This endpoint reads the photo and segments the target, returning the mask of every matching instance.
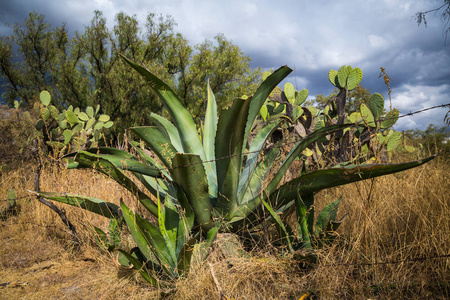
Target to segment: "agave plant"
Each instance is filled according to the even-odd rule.
[[[314,216],[314,197],[312,194],[308,199],[303,199],[297,190],[297,197],[295,201],[295,208],[297,220],[297,228],[293,229],[285,222],[284,223],[281,219],[267,202],[263,201],[264,205],[269,212],[281,237],[281,242],[294,254],[298,254],[297,250],[301,249],[301,256],[310,260],[315,260],[315,254],[313,249],[317,248],[321,248],[324,244],[331,243],[335,237],[334,233],[338,228],[345,217],[345,215],[338,221],[336,222],[337,212],[342,196],[335,201],[325,206],[320,212],[315,223]],[[296,229],[297,235],[293,234]]]
[[[274,163],[280,148],[278,144],[263,153],[265,143],[274,131],[283,121],[279,120],[266,124],[250,139],[249,137],[262,106],[271,92],[291,71],[287,66],[282,67],[266,78],[253,95],[245,99],[237,98],[218,115],[215,97],[208,85],[207,104],[203,130],[199,130],[191,115],[171,88],[145,68],[123,57],[125,61],[144,77],[166,108],[172,122],[157,114],[150,114],[155,126],[134,127],[129,130],[141,140],[132,143],[136,155],[114,148],[96,148],[71,154],[68,168],[93,168],[109,176],[134,193],[142,205],[159,220],[157,225],[131,210],[122,202],[120,206],[93,198],[70,194],[39,193],[44,197],[83,208],[109,218],[124,219],[137,245],[131,252],[120,250],[125,259],[125,264],[131,263],[151,284],[158,284],[157,278],[162,274],[172,279],[188,271],[193,251],[200,245],[206,251],[218,232],[235,232],[243,227],[261,224],[260,215],[264,201],[278,213],[291,210],[299,192],[301,198],[306,198],[323,189],[364,179],[405,170],[422,164],[432,158],[398,165],[375,165],[365,166],[349,165],[328,170],[322,170],[305,175],[279,186],[289,166],[308,146],[331,132],[352,126],[348,124],[329,126],[318,130],[305,137],[296,144],[279,166]],[[135,183],[131,176],[142,183],[146,190],[141,190]],[[274,176],[267,176],[275,168]]]

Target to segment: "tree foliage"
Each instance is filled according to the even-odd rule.
[[[23,24],[13,25],[13,35],[0,37],[0,53],[1,81],[4,101],[12,107],[14,100],[21,100],[22,104],[32,107],[35,102],[39,101],[39,92],[45,89],[51,93],[54,103],[62,109],[71,105],[82,108],[100,105],[104,113],[110,115],[119,130],[135,125],[150,124],[149,112],[163,114],[163,107],[157,102],[156,97],[146,85],[145,81],[136,74],[131,74],[119,57],[120,53],[136,61],[142,62],[148,69],[173,86],[186,106],[197,116],[204,110],[206,101],[205,87],[208,78],[212,89],[216,94],[218,105],[223,106],[228,104],[232,96],[247,94],[259,83],[260,75],[259,69],[251,69],[249,65],[250,60],[238,47],[221,35],[217,35],[213,41],[207,40],[200,44],[192,47],[183,35],[175,32],[176,23],[171,16],[159,16],[149,13],[143,27],[135,16],[130,16],[122,12],[116,15],[114,26],[111,30],[106,25],[107,20],[100,11],[95,11],[93,19],[83,32],[76,32],[71,39],[64,23],[59,27],[52,27],[43,15],[33,12]]]

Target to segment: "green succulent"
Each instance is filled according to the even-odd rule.
[[[93,148],[70,154],[68,168],[92,168],[112,178],[133,193],[146,210],[159,220],[156,225],[137,213],[132,212],[123,202],[118,206],[99,199],[67,194],[39,193],[43,197],[83,208],[108,218],[123,218],[138,247],[130,251],[120,250],[122,264],[130,264],[143,275],[146,280],[154,285],[160,285],[158,278],[172,279],[187,273],[195,249],[201,249],[201,259],[205,258],[209,247],[218,232],[238,232],[245,228],[251,229],[264,223],[264,202],[276,213],[288,213],[299,198],[310,199],[317,192],[323,189],[365,179],[401,171],[423,164],[432,158],[396,165],[349,165],[305,174],[281,185],[283,177],[295,159],[314,143],[335,131],[351,128],[354,124],[342,124],[326,126],[314,131],[297,142],[285,158],[278,163],[281,140],[270,149],[263,148],[274,131],[285,123],[285,118],[261,125],[253,137],[251,133],[258,124],[257,118],[261,113],[261,109],[276,87],[292,70],[287,67],[281,67],[267,77],[252,96],[245,98],[236,98],[219,115],[214,95],[208,84],[206,112],[202,131],[198,128],[191,115],[171,88],[145,68],[123,57],[128,64],[144,77],[166,108],[171,121],[154,113],[150,115],[155,126],[132,127],[129,131],[139,139],[131,143],[134,154],[118,149],[106,147]],[[292,91],[287,94],[292,99],[298,95]],[[139,188],[134,180],[140,181],[144,189]]]

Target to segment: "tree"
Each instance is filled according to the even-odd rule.
[[[125,128],[137,125],[147,125],[151,123],[150,112],[164,114],[164,110],[147,84],[139,75],[130,72],[129,67],[125,65],[119,54],[142,63],[156,75],[172,86],[187,107],[192,111],[194,116],[203,115],[206,97],[204,92],[208,80],[217,97],[218,107],[225,107],[233,97],[251,93],[260,79],[260,69],[250,69],[250,60],[238,47],[221,35],[216,36],[213,42],[208,40],[194,47],[179,33],[175,32],[176,23],[171,16],[157,16],[149,12],[143,29],[136,17],[121,13],[116,15],[114,28],[110,30],[106,25],[106,20],[101,11],[95,11],[93,19],[83,32],[76,32],[73,38],[69,39],[65,26],[53,27],[46,21],[44,16],[35,12],[31,13],[23,25],[14,24],[14,35],[0,38],[0,78],[4,92],[3,98],[8,105],[12,106],[15,100],[22,100],[23,105],[32,106],[38,99],[39,92],[44,89],[50,92],[55,104],[62,108],[71,105],[82,108],[100,105],[103,112],[109,115],[114,121],[117,128],[122,134]]]
[[[206,87],[208,79],[215,96],[219,107],[225,107],[234,97],[238,97],[250,93],[255,90],[260,80],[261,71],[257,70],[251,70],[249,66],[250,58],[244,55],[238,46],[234,45],[222,35],[215,36],[215,44],[208,40],[195,47],[197,51],[192,57],[191,64],[181,72],[179,78],[178,93],[184,103],[196,118],[203,115],[206,107]]]
[[[18,99],[23,100],[26,104],[31,105],[38,100],[36,92],[42,89],[54,89],[57,84],[57,78],[56,67],[61,64],[62,53],[66,51],[67,32],[64,23],[61,27],[51,28],[49,23],[45,21],[44,16],[36,13],[31,13],[23,26],[17,24],[13,26],[14,35],[7,37],[2,37],[0,41],[0,62],[3,87],[6,91],[2,96],[5,101],[11,106],[14,101]],[[17,52],[13,51],[17,46]],[[58,99],[58,95],[56,95],[55,99]]]
[[[419,25],[423,23],[425,27],[427,27],[427,23],[426,16],[430,13],[436,13],[442,9],[444,9],[444,10],[440,17],[443,22],[445,22],[443,33],[445,37],[445,42],[450,29],[450,0],[444,0],[444,4],[436,8],[427,11],[421,12],[423,11],[417,12],[415,17],[418,24]]]

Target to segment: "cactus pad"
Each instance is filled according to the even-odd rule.
[[[291,83],[287,82],[284,86],[284,92],[286,96],[286,97],[291,104],[293,104],[295,100],[295,89],[293,85]]]
[[[348,90],[352,90],[357,87],[357,85],[361,82],[363,75],[363,74],[360,68],[354,68],[356,69],[352,69],[348,76],[347,83]]]
[[[367,105],[363,104],[362,103],[360,108],[361,112],[361,115],[364,121],[368,126],[372,127],[376,127],[374,117],[371,111]]]
[[[347,84],[347,80],[349,73],[348,74],[349,70],[344,64],[339,70],[337,75],[338,87],[341,88],[345,88],[345,87]]]
[[[307,99],[309,93],[308,90],[304,89],[303,89],[296,94],[295,105],[299,106],[300,105]]]
[[[381,127],[382,129],[386,129],[393,126],[397,121],[399,116],[399,112],[397,109],[393,109],[386,114],[385,119],[385,120],[381,122]]]
[[[328,74],[329,81],[335,86],[337,86],[337,78],[338,72],[335,70],[330,70]]]
[[[47,91],[42,91],[40,94],[40,99],[41,103],[45,106],[48,106],[50,104],[51,98],[50,93]]]
[[[382,95],[378,93],[374,93],[371,97],[369,101],[369,107],[375,119],[379,119],[382,114],[384,109],[384,99]]]

